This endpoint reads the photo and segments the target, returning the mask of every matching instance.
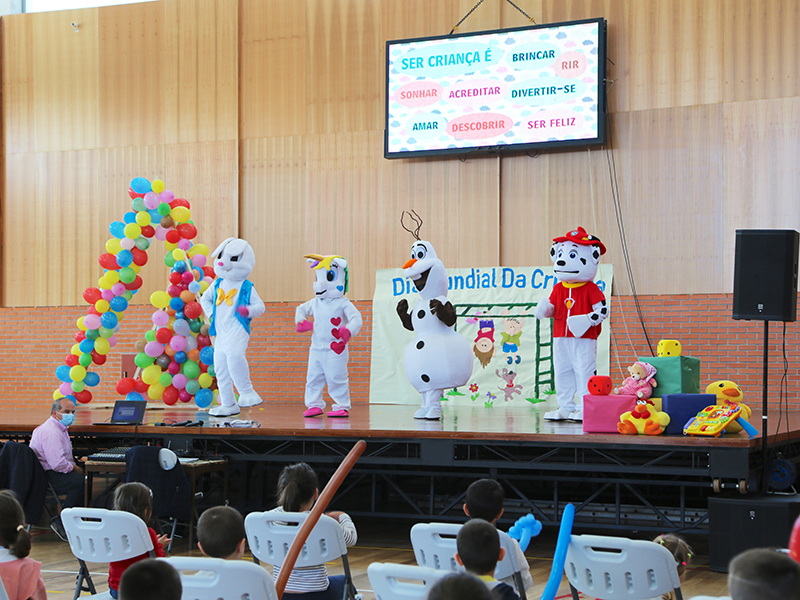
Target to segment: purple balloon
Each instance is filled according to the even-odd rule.
[[[159,342],[155,341],[151,341],[146,344],[144,351],[146,355],[150,357],[155,358],[161,355],[164,351],[164,345]]]

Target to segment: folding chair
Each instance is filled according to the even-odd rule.
[[[264,512],[248,514],[245,520],[245,529],[248,542],[256,565],[262,561],[273,566],[281,566],[300,528],[308,516],[308,513],[293,513],[273,510]],[[341,527],[336,520],[326,515],[322,515],[310,534],[297,558],[294,568],[316,566],[341,558],[345,576],[345,583],[343,600],[355,600],[357,592],[354,586],[347,556],[347,551]]]
[[[456,539],[462,524],[442,523],[420,523],[413,526],[411,530],[411,542],[418,565],[422,567],[455,572],[464,572],[463,568],[455,560],[454,556],[457,551]],[[498,562],[494,577],[499,580],[512,576],[521,600],[527,600],[521,571],[525,566],[516,564],[514,549],[512,547],[514,540],[504,532],[498,531],[501,545],[506,551],[503,560]]]
[[[9,599],[3,583],[0,579],[0,600],[9,600]]]
[[[441,579],[450,575],[450,571],[433,569],[419,566],[389,563],[373,563],[368,566],[368,577],[377,600],[425,600],[432,586]]]
[[[588,535],[571,535],[564,569],[569,582],[573,600],[579,600],[578,592],[590,597],[606,600],[642,600],[657,597],[673,591],[677,600],[682,600],[679,577],[675,560],[671,552],[664,547],[651,541],[633,540],[625,538]]]
[[[83,590],[90,592],[89,598],[104,600],[112,598],[108,592],[98,595],[85,562],[106,563],[125,560],[149,553],[151,557],[155,557],[154,547],[146,525],[138,516],[122,511],[111,511],[104,509],[74,507],[64,509],[61,514],[62,522],[73,554],[78,560],[80,567],[73,600],[77,600]]]
[[[244,561],[231,561],[217,558],[197,557],[171,557],[159,559],[169,563],[179,572],[183,589],[182,600],[239,600],[243,598],[249,598],[253,600],[279,600],[270,573],[260,566]]]

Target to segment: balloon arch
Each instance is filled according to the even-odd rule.
[[[168,288],[151,293],[150,301],[156,310],[152,315],[152,326],[136,344],[136,376],[120,378],[115,390],[129,400],[160,400],[169,405],[194,401],[198,407],[205,408],[212,403],[217,392],[213,361],[213,349],[199,298],[216,276],[208,264],[209,247],[194,242],[198,231],[192,221],[189,202],[166,190],[164,182],[137,177],[132,180],[128,191],[133,209],[108,227],[112,237],[105,244],[106,252],[99,257],[99,263],[105,269],[96,286],[85,289],[82,296],[89,305],[87,314],[77,320],[76,342],[56,372],[60,384],[53,394],[54,399],[66,397],[83,404],[93,400],[90,388],[99,384],[100,376],[89,368],[105,364],[110,351],[117,343],[116,335],[132,297],[143,286],[139,271],[148,261],[147,251],[154,239],[163,241],[166,249],[164,263],[170,268]]]

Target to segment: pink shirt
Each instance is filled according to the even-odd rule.
[[[10,600],[46,600],[47,596],[40,570],[42,564],[29,558],[18,559],[9,553],[7,549],[0,547],[0,577]]]
[[[66,427],[58,420],[51,416],[46,422],[34,429],[30,443],[30,448],[34,451],[42,466],[46,470],[51,470],[63,473],[67,473],[73,470],[75,464],[73,454],[72,444]]]

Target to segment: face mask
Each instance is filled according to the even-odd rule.
[[[70,425],[74,423],[75,415],[71,413],[67,413],[69,414],[62,414],[61,422],[65,427],[69,427]]]

